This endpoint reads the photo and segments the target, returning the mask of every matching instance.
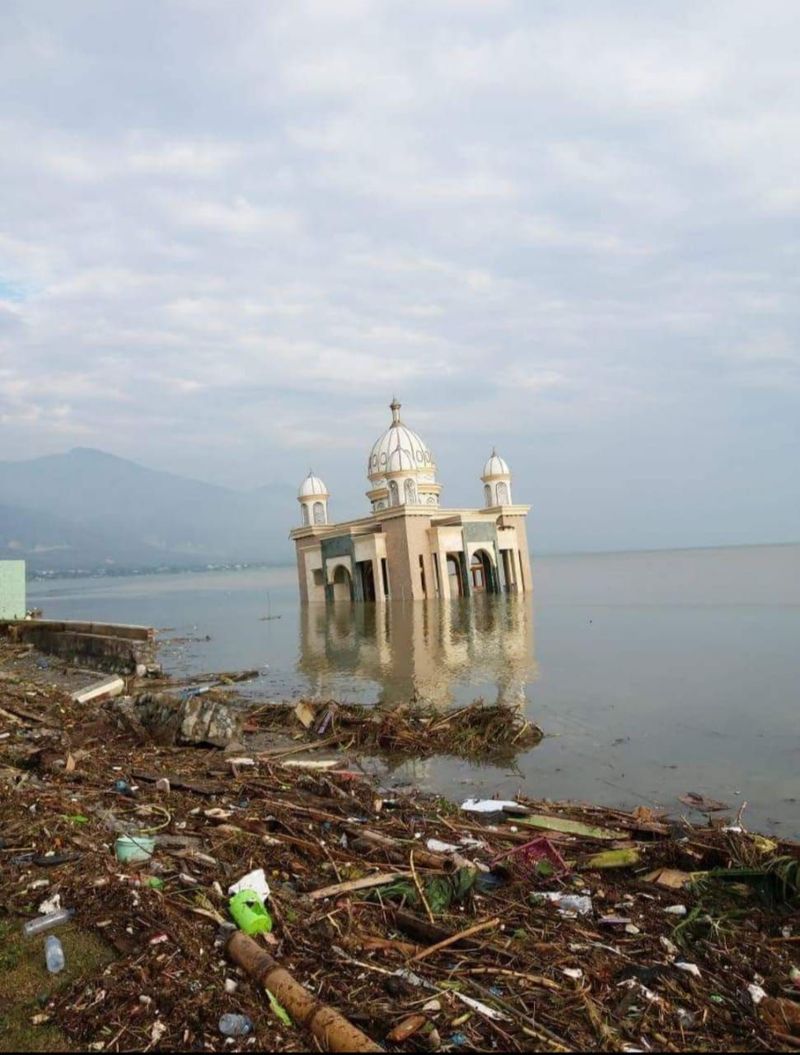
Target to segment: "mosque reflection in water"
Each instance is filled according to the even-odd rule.
[[[443,709],[482,696],[486,701],[523,706],[526,687],[536,676],[531,598],[523,595],[483,595],[464,600],[439,601],[389,602],[384,605],[306,605],[301,607],[299,672],[305,676],[314,695],[337,698],[349,677],[361,687],[365,681],[377,685],[377,703],[390,708],[413,700]]]

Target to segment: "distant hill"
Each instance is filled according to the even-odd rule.
[[[0,555],[26,558],[32,570],[60,570],[118,565],[144,568],[165,564],[188,566],[210,562],[253,561],[284,561],[291,555],[286,535],[296,516],[293,489],[287,485],[270,485],[246,493],[147,468],[99,450],[76,448],[66,453],[17,462],[0,462]]]

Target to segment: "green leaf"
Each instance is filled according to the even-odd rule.
[[[274,1015],[285,1025],[289,1027],[293,1025],[292,1021],[289,1015],[286,1011],[269,990],[266,990],[270,1004],[270,1008]]]

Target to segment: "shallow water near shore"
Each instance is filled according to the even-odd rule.
[[[403,764],[391,776],[455,798],[478,793],[573,799],[629,807],[644,803],[685,812],[676,796],[692,790],[729,803],[733,814],[746,802],[745,825],[800,838],[800,729],[798,699],[800,670],[800,545],[546,557],[534,559],[534,598],[480,596],[470,601],[300,607],[293,568],[35,582],[29,587],[29,603],[43,607],[45,616],[143,623],[162,628],[162,662],[175,674],[258,667],[263,673],[246,690],[273,700],[311,694],[390,707],[414,697],[444,708],[480,698],[518,702],[547,735],[542,743],[519,757],[514,769],[480,766],[445,757]]]

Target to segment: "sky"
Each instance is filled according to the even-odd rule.
[[[515,501],[530,503],[533,550],[615,549],[800,540],[800,354],[800,79],[796,74],[800,8],[795,0],[696,2],[449,0],[5,0],[0,9],[0,459],[22,459],[81,446],[96,447],[159,468],[237,487],[298,482],[312,466],[331,490],[334,518],[366,513],[366,458],[398,394],[404,418],[434,450],[446,505],[481,504],[480,472],[493,444],[512,466]]]

